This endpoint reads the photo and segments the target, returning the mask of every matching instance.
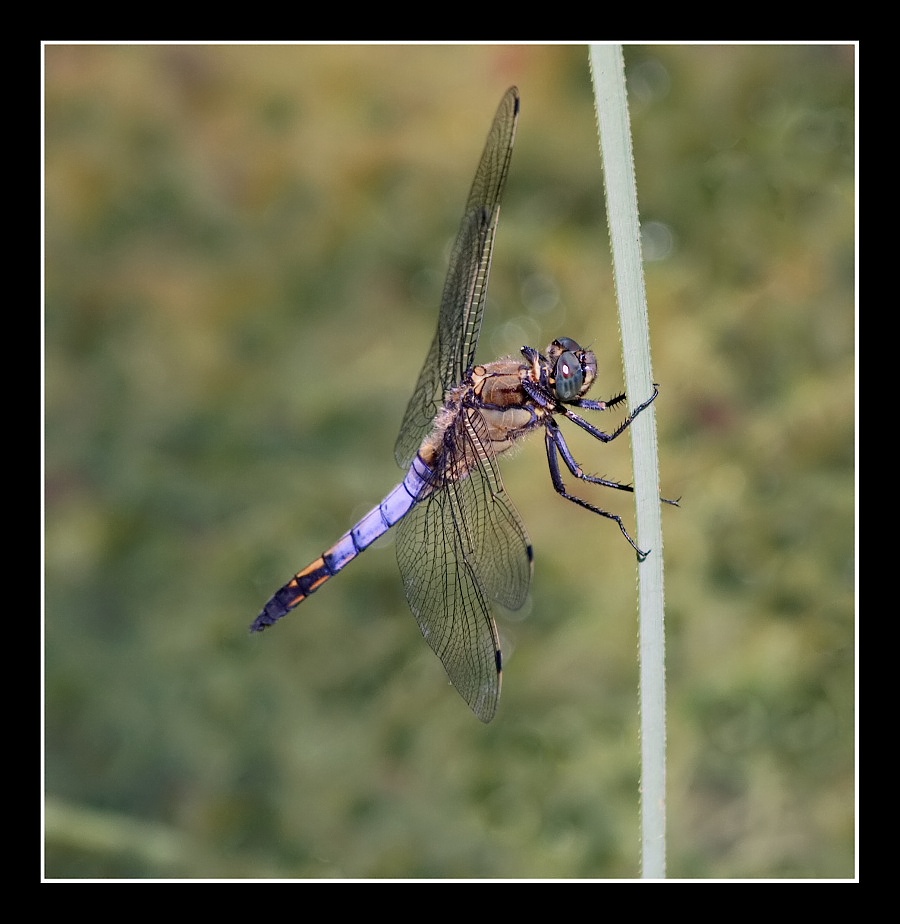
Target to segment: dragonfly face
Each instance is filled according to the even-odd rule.
[[[595,354],[591,351],[582,349],[576,341],[570,338],[563,337],[555,340],[547,347],[544,356],[528,346],[521,350],[532,366],[532,381],[548,393],[552,393],[559,402],[572,403],[587,393],[596,378],[597,362]]]
[[[552,484],[560,496],[615,522],[640,557],[644,555],[624,527],[621,518],[566,492],[559,460],[580,481],[630,492],[632,486],[584,474],[569,451],[556,418],[562,416],[605,443],[617,438],[656,397],[656,390],[609,434],[579,416],[577,410],[602,411],[624,402],[624,393],[603,402],[584,398],[596,379],[597,357],[567,336],[553,341],[543,355],[528,345],[521,349],[525,362],[511,358],[475,365],[501,197],[506,181],[519,112],[519,93],[514,87],[506,92],[498,108],[473,182],[451,256],[436,333],[404,417],[394,454],[406,474],[402,483],[320,557],[298,573],[269,600],[250,628],[259,632],[274,624],[343,568],[393,525],[398,527],[397,556],[407,600],[424,637],[441,660],[453,684],[479,719],[488,723],[495,714],[500,694],[502,659],[491,603],[515,610],[525,604],[532,576],[532,549],[525,527],[503,488],[497,458],[525,436],[543,429]]]
[[[583,396],[590,388],[596,378],[597,362],[595,354],[590,351],[582,350],[576,341],[569,338],[559,338],[547,347],[547,359],[553,370],[550,382],[560,401],[569,403]]]

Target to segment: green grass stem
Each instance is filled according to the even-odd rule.
[[[641,729],[642,875],[645,879],[665,877],[666,771],[665,651],[662,541],[655,406],[649,407],[631,426],[638,545],[652,551],[638,567]],[[618,45],[591,45],[590,53],[606,193],[606,203],[623,346],[626,391],[632,408],[651,393],[654,380],[651,366],[648,313],[643,274],[637,199],[622,47]]]

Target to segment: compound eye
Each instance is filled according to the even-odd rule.
[[[556,363],[554,388],[558,397],[562,402],[568,402],[578,397],[581,392],[584,381],[584,375],[579,358],[572,352],[567,350],[559,356]]]
[[[577,352],[581,351],[581,347],[574,339],[566,337],[560,337],[554,341],[553,346],[557,346],[562,350],[566,350],[577,353]]]

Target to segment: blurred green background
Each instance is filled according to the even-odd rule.
[[[486,361],[565,334],[595,347],[601,366],[593,397],[613,396],[623,383],[587,52],[583,46],[46,46],[46,177],[45,875],[49,877],[603,878],[639,876],[639,756],[634,555],[614,526],[557,498],[539,438],[502,464],[507,487],[529,528],[537,556],[532,597],[524,613],[500,620],[506,654],[503,701],[494,723],[483,727],[453,690],[407,609],[389,536],[271,632],[251,638],[246,629],[270,594],[329,545],[401,479],[392,457],[395,434],[433,333],[447,253],[495,107],[507,85],[519,85],[523,109],[501,221],[479,358]],[[854,55],[853,46],[625,47],[649,295],[663,491],[684,506],[664,510],[669,704],[668,863],[670,877],[851,877],[855,874]],[[606,447],[574,434],[569,443],[587,470],[629,481],[628,440]],[[633,523],[630,498],[579,486]]]

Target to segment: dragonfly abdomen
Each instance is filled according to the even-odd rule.
[[[384,500],[367,514],[320,557],[298,573],[271,598],[251,626],[253,632],[261,631],[274,624],[336,574],[405,516],[430,488],[426,479],[431,477],[430,470],[417,455],[402,484],[396,486]]]

